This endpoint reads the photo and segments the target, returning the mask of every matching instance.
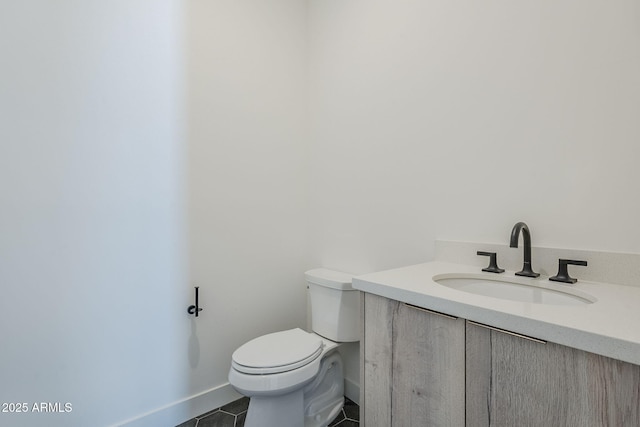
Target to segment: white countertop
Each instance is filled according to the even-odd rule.
[[[527,280],[545,287],[555,287],[561,290],[569,287],[579,292],[584,292],[596,298],[597,302],[578,306],[549,305],[519,302],[477,295],[449,288],[432,281],[434,276],[454,273],[486,275],[487,279],[494,279],[497,274],[483,272],[478,267],[436,261],[358,276],[353,279],[353,288],[366,292],[503,329],[640,365],[640,287],[583,281],[570,285],[551,282],[545,277]],[[511,277],[523,280],[510,270],[499,275],[503,279]]]

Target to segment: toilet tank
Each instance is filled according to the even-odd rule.
[[[351,275],[322,268],[305,271],[305,276],[310,292],[312,331],[330,340],[338,342],[346,342],[359,341],[360,330],[359,315],[360,292],[352,288],[351,283],[352,279]]]

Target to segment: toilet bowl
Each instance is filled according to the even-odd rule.
[[[241,346],[233,353],[229,379],[230,384],[240,393],[251,398],[244,427],[325,427],[338,415],[344,403],[344,386],[343,363],[337,350],[342,342],[359,340],[359,293],[351,288],[351,276],[345,274],[324,269],[315,269],[305,273],[310,291],[313,333],[297,328],[268,334],[254,339]]]

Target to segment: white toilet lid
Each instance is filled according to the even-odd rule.
[[[323,343],[320,337],[298,328],[269,334],[253,339],[240,347],[232,354],[232,364],[235,369],[245,373],[264,374],[277,373],[292,370],[305,365],[319,357],[322,352]]]

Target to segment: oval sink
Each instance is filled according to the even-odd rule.
[[[558,305],[584,305],[596,302],[595,298],[583,292],[571,288],[563,289],[559,287],[564,285],[553,285],[545,282],[533,281],[529,279],[521,279],[513,277],[503,277],[489,278],[485,276],[466,274],[446,274],[432,277],[436,283],[449,288],[473,294],[514,301],[537,304]]]

